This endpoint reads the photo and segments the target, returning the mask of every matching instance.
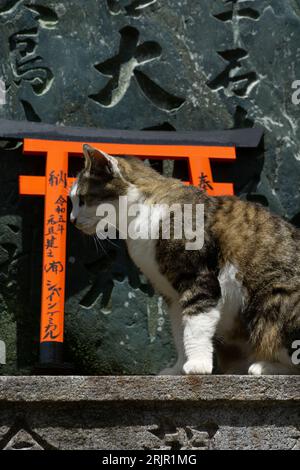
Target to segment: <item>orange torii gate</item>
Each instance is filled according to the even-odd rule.
[[[236,146],[233,141],[245,147],[256,147],[262,136],[262,129],[252,129],[237,131],[223,131],[208,133],[178,133],[147,131],[103,131],[87,129],[58,128],[48,125],[43,129],[43,124],[22,123],[26,129],[17,129],[20,124],[16,124],[10,127],[10,133],[6,128],[5,137],[19,137],[23,133],[25,154],[46,155],[46,169],[45,176],[30,176],[20,175],[19,180],[19,190],[21,195],[31,195],[44,196],[44,226],[40,337],[40,364],[59,364],[62,360],[62,349],[64,338],[64,318],[66,253],[67,209],[68,192],[75,178],[68,177],[68,161],[70,155],[81,157],[83,144],[87,142],[91,145],[113,155],[132,155],[140,158],[165,159],[187,159],[189,168],[189,180],[187,184],[199,185],[200,174],[204,176],[210,183],[206,191],[211,195],[233,195],[233,183],[217,183],[213,181],[210,159],[233,161],[236,157]],[[0,138],[2,137],[1,124],[10,122],[0,120]],[[208,140],[208,144],[200,145],[203,140]],[[227,146],[221,143],[228,141]]]

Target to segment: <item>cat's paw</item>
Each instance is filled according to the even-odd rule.
[[[273,363],[261,361],[262,362],[258,362],[254,363],[249,367],[248,372],[249,375],[253,375],[257,376],[262,375],[285,375],[294,374],[294,372],[292,368],[284,365],[280,363]]]
[[[260,362],[256,362],[258,363],[254,363],[249,367],[248,372],[249,375],[254,375],[258,376],[259,375],[263,375],[265,374],[264,369],[264,363]]]
[[[196,359],[191,359],[186,362],[183,367],[183,370],[186,375],[195,374],[200,374],[198,375],[207,374],[212,374],[213,366],[213,365],[212,361],[205,359],[198,358]]]

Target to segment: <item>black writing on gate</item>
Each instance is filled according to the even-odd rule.
[[[66,221],[63,215],[66,211],[67,200],[63,195],[59,195],[55,202],[54,212],[57,214],[50,214],[46,224],[46,230],[45,249],[46,261],[44,267],[44,272],[56,275],[63,272],[64,268],[62,262],[59,260],[56,252],[59,246],[58,239],[64,231],[64,225]],[[55,315],[60,313],[59,306],[59,300],[61,293],[61,288],[54,282],[48,279],[47,282],[47,322],[44,328],[44,333],[43,340],[55,340],[60,334],[57,324],[55,320]],[[61,172],[56,174],[52,169],[49,174],[50,175],[48,181],[51,187],[61,185],[65,188],[65,173]]]
[[[67,188],[67,176],[66,172],[61,171],[57,173],[53,170],[51,170],[49,174],[48,182],[50,186],[57,186],[61,184],[62,184],[64,188]],[[61,201],[60,203],[55,202],[60,205],[61,205]],[[61,196],[59,197],[63,199],[63,196]]]

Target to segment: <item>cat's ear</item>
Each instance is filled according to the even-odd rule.
[[[104,175],[112,176],[116,176],[120,174],[118,166],[117,160],[103,151],[97,149],[87,144],[83,144],[83,152],[85,160],[85,171],[91,174],[99,176]]]

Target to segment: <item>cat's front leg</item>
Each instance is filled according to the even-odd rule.
[[[220,317],[220,309],[218,305],[220,297],[220,290],[218,287],[218,281],[213,274],[206,273],[206,283],[192,287],[189,291],[184,293],[181,300],[181,304],[183,308],[183,338],[186,361],[183,367],[184,374],[211,374],[213,369],[213,340]]]
[[[211,374],[213,369],[213,339],[220,316],[220,312],[218,308],[213,308],[207,312],[203,312],[192,315],[186,313],[183,317],[184,331],[184,342],[185,352],[187,359],[183,367],[184,374]]]

